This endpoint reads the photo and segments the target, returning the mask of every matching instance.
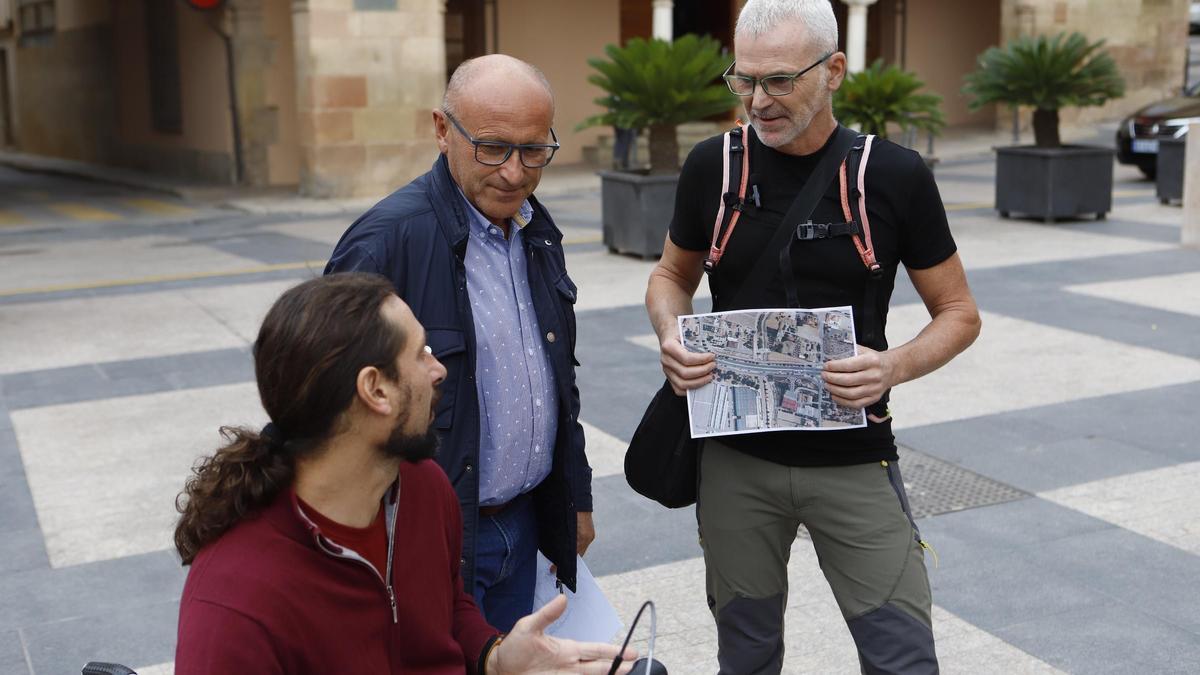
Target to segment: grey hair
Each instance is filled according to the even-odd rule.
[[[747,0],[739,14],[734,35],[758,36],[771,30],[784,22],[797,21],[803,24],[810,34],[812,43],[816,45],[822,54],[838,50],[838,28],[831,1],[827,0]]]
[[[543,72],[535,66],[524,61],[504,55],[493,54],[469,59],[461,63],[454,71],[446,87],[442,103],[443,110],[457,116],[455,103],[477,78],[490,67],[505,67],[516,73],[523,73],[538,83],[545,89],[553,104],[554,97],[552,87]],[[495,62],[501,57],[499,64]]]

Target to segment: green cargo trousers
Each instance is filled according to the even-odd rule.
[[[919,532],[912,518],[897,465],[893,462],[824,467],[787,467],[742,453],[715,439],[706,439],[701,450],[697,514],[705,562],[708,602],[717,624],[720,674],[781,673],[784,651],[784,610],[787,603],[789,554],[800,524],[807,528],[823,572],[855,642],[863,673],[929,674],[939,672],[930,619],[932,601]]]

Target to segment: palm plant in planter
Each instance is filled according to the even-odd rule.
[[[584,121],[578,127],[607,126],[650,130],[650,174],[619,171],[602,171],[602,216],[604,240],[609,249],[647,257],[660,255],[672,212],[679,167],[679,151],[676,129],[678,124],[703,119],[732,109],[738,102],[719,78],[732,60],[715,39],[686,34],[673,42],[633,38],[623,47],[609,44],[606,48],[607,59],[594,58],[587,61],[596,72],[588,80],[606,93],[594,101],[606,111]]]
[[[1112,208],[1113,149],[1090,146],[1062,146],[1059,131],[1059,109],[1074,106],[1096,106],[1123,95],[1125,85],[1112,59],[1102,50],[1104,41],[1090,42],[1080,32],[1053,36],[1021,37],[1000,48],[991,48],[979,56],[977,70],[967,76],[963,91],[971,97],[972,110],[993,102],[1033,107],[1034,146],[997,147],[996,206],[1003,218],[1014,212],[1040,217],[1050,223],[1057,218],[1093,213],[1100,219]]]
[[[888,66],[880,59],[864,70],[847,76],[833,97],[834,113],[838,120],[865,133],[887,139],[889,125],[894,124],[906,135],[912,129],[936,135],[945,125],[945,119],[940,109],[941,97],[930,93],[918,93],[925,85],[914,74],[894,66]],[[931,163],[932,157],[925,160]]]

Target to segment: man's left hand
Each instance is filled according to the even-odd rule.
[[[827,362],[822,375],[828,389],[834,401],[841,405],[852,408],[864,408],[878,401],[893,384],[893,370],[892,355],[888,352],[879,352],[859,345],[857,356]],[[871,415],[872,420],[877,422],[882,420]]]
[[[577,552],[579,556],[583,556],[596,536],[591,512],[577,512]]]

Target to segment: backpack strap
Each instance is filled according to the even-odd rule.
[[[749,160],[748,125],[738,119],[737,126],[724,134],[723,151],[723,183],[709,253],[704,263],[705,272],[712,273],[720,262],[731,235],[735,229],[738,218],[744,206],[749,174]],[[730,190],[734,187],[738,189],[736,193]]]
[[[844,160],[839,170],[840,197],[844,216],[848,222],[856,223],[858,231],[851,235],[854,244],[865,267],[874,275],[881,274],[881,267],[875,257],[871,239],[869,219],[866,207],[865,182],[865,174],[874,135],[860,135],[855,145]],[[854,185],[848,185],[850,176],[856,179]]]
[[[839,170],[840,197],[844,218],[857,224],[859,232],[852,235],[852,240],[859,255],[869,274],[864,287],[863,314],[866,324],[860,327],[860,342],[864,344],[874,342],[882,330],[877,321],[878,284],[882,276],[882,268],[876,259],[871,239],[869,218],[866,206],[865,175],[874,135],[865,135],[858,138]]]

